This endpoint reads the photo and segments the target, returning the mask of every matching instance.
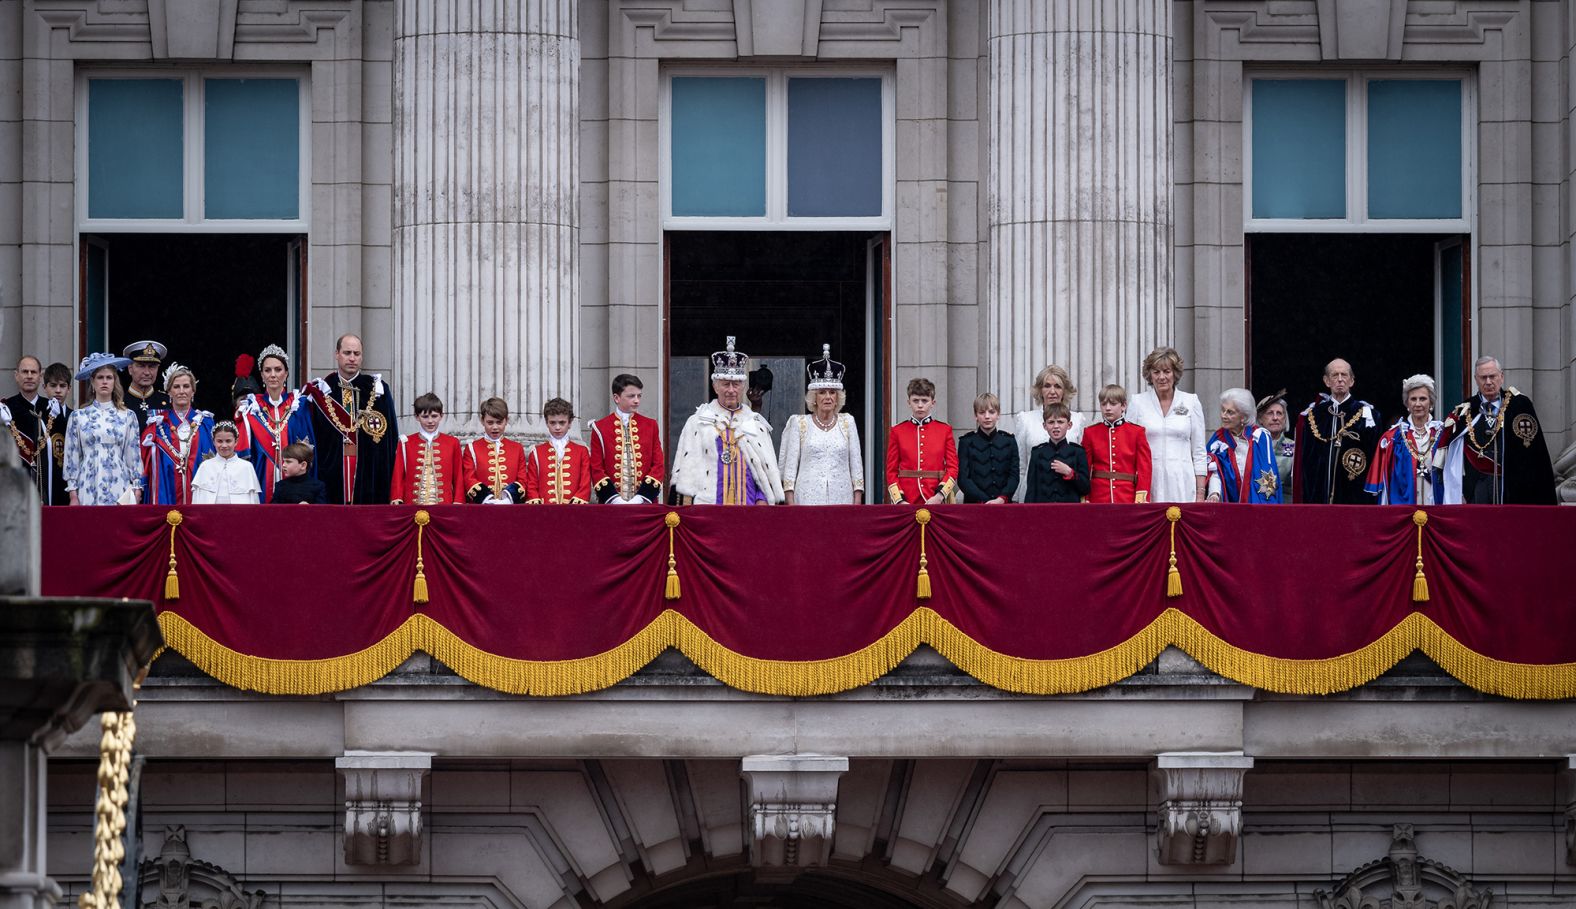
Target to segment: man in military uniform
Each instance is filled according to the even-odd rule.
[[[1553,472],[1547,444],[1531,400],[1514,388],[1504,386],[1502,369],[1496,357],[1484,356],[1474,363],[1474,377],[1479,393],[1458,405],[1446,418],[1436,449],[1436,464],[1443,468],[1445,504],[1557,504]]]
[[[122,356],[131,360],[127,370],[129,381],[126,389],[125,400],[127,407],[137,413],[139,431],[147,425],[151,412],[167,410],[171,404],[168,395],[155,387],[162,362],[167,357],[167,347],[158,341],[144,340],[127,345],[123,350]]]
[[[1302,411],[1296,425],[1294,466],[1292,472],[1297,488],[1296,502],[1310,504],[1375,504],[1377,500],[1365,487],[1368,472],[1383,428],[1377,411],[1369,404],[1352,396],[1351,391],[1355,383],[1354,372],[1347,360],[1336,358],[1325,367],[1323,381],[1329,391]]]
[[[393,396],[381,376],[362,372],[363,344],[357,335],[342,335],[335,344],[336,371],[307,385],[305,390],[313,404],[312,414],[318,478],[324,482],[329,504],[388,504],[399,440]]]
[[[14,375],[19,393],[0,401],[0,424],[7,430],[18,450],[21,459],[28,468],[43,504],[51,504],[51,488],[56,484],[57,460],[54,456],[54,437],[64,432],[65,414],[60,403],[40,393],[42,367],[38,358],[28,355],[19,359]]]

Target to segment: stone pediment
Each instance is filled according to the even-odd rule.
[[[1316,891],[1315,896],[1321,909],[1491,909],[1492,891],[1475,888],[1464,875],[1437,861],[1419,856],[1412,824],[1395,824],[1393,830],[1391,848],[1386,856],[1358,867],[1339,882],[1332,891]]]
[[[165,829],[165,839],[158,858],[143,860],[139,870],[140,891],[144,896],[141,904],[144,909],[265,909],[266,895],[263,890],[246,891],[241,881],[228,871],[212,863],[193,858],[187,842],[185,826],[172,826]]]

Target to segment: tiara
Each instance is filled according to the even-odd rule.
[[[259,353],[258,358],[259,365],[265,359],[271,356],[279,359],[287,364],[289,363],[289,358],[287,353],[283,348],[276,344],[269,344]]]
[[[183,374],[191,377],[193,386],[197,385],[197,380],[192,370],[188,367],[172,360],[170,365],[166,370],[164,375],[163,386],[165,392],[167,393],[174,378]]]

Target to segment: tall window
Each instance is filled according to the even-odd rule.
[[[1471,191],[1470,84],[1465,75],[1388,72],[1254,74],[1248,80],[1245,102],[1246,230],[1468,232]]]
[[[78,223],[85,230],[300,232],[306,228],[305,79],[290,74],[182,71],[84,72],[79,83]]]
[[[891,227],[893,126],[890,76],[875,70],[673,70],[664,75],[662,133],[664,222],[667,228],[884,229]]]

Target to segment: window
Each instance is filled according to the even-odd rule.
[[[197,230],[299,232],[305,228],[305,79],[289,74],[227,71],[86,71],[80,76],[79,154],[78,219],[84,230]]]
[[[1473,123],[1468,78],[1461,74],[1434,74],[1393,70],[1381,72],[1260,73],[1249,76],[1245,100],[1245,218],[1248,231],[1467,231],[1471,181],[1469,130]]]
[[[815,69],[747,70],[712,68],[666,73],[662,125],[664,221],[668,229],[889,229],[892,209],[892,102],[890,76],[883,72]]]

